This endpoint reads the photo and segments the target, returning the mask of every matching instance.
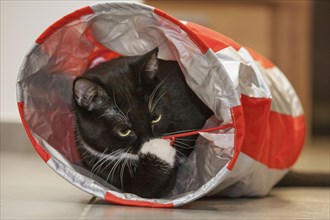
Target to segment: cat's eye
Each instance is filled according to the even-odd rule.
[[[157,115],[153,117],[152,118],[152,122],[151,120],[152,124],[153,124],[157,123],[161,120],[162,116],[160,113],[159,115]]]
[[[126,137],[132,133],[132,130],[128,129],[124,129],[126,130],[120,130],[118,131],[118,135],[122,137]]]

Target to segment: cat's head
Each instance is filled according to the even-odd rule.
[[[166,86],[168,78],[159,76],[159,62],[156,49],[142,56],[132,57],[123,57],[103,63],[89,70],[82,76],[75,79],[73,86],[74,101],[75,107],[77,135],[89,145],[101,153],[105,152],[110,153],[121,148],[130,153],[138,153],[141,147],[144,143],[152,138],[159,137],[169,129],[171,118],[171,111],[169,104],[171,97],[168,89]]]

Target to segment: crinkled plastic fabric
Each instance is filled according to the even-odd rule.
[[[146,5],[131,3],[106,3],[83,8],[68,15],[56,22],[40,35],[24,60],[17,81],[17,90],[18,104],[22,120],[33,145],[44,161],[60,175],[74,185],[91,194],[110,202],[128,205],[156,207],[173,207],[183,205],[204,196],[264,196],[286,173],[296,160],[303,145],[305,134],[304,114],[299,100],[293,88],[280,70],[268,60],[255,52],[214,31],[190,22],[182,22],[159,10]],[[187,83],[196,94],[215,114],[206,121],[204,128],[220,127],[219,129],[200,133],[195,149],[184,164],[180,167],[175,186],[169,195],[160,199],[146,199],[118,190],[104,181],[92,175],[82,167],[82,163],[74,141],[74,116],[72,106],[72,81],[88,69],[102,62],[121,56],[142,55],[155,48],[159,48],[158,58],[168,60],[176,60],[180,65]],[[231,125],[222,129],[222,125]]]

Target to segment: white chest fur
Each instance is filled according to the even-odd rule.
[[[171,167],[173,167],[175,161],[176,149],[170,145],[170,140],[160,139],[153,139],[143,144],[140,152],[143,154],[152,154],[156,156],[164,161],[169,164],[170,164]]]

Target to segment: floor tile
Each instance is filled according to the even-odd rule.
[[[75,187],[60,177],[53,171],[34,153],[27,153],[23,154],[10,152],[1,152],[1,219],[78,219],[82,211],[90,199],[90,195]]]

